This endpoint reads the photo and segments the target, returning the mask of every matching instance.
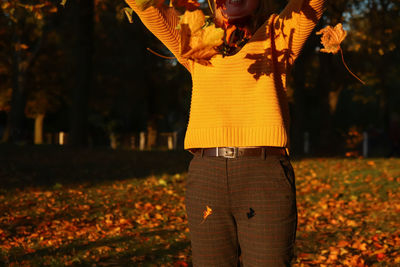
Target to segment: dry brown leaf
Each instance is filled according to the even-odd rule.
[[[365,85],[365,82],[363,81],[349,69],[347,65],[344,60],[343,53],[343,52],[340,45],[341,43],[345,38],[347,34],[347,33],[343,28],[342,24],[340,23],[333,28],[331,26],[327,26],[315,34],[320,35],[322,34],[321,40],[321,44],[325,47],[320,50],[321,52],[337,54],[340,50],[342,58],[342,61],[344,65],[351,75],[352,75],[357,79],[363,84]],[[352,156],[351,153],[350,156]]]
[[[347,33],[343,28],[342,24],[340,23],[333,28],[331,26],[327,26],[316,33],[317,35],[321,35],[322,33],[321,42],[324,47],[320,50],[321,52],[330,53],[336,54],[340,50],[340,46],[341,42],[346,38]]]

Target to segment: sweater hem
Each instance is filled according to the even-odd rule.
[[[256,146],[263,146],[286,147],[288,142],[288,138],[287,129],[281,125],[276,126],[260,127],[229,127],[207,128],[188,128],[185,136],[184,149],[215,147],[233,147]]]

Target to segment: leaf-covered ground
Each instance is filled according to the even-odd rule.
[[[85,180],[80,175],[81,181],[72,176],[69,182],[67,173],[79,175],[67,168],[58,167],[54,174],[64,178],[55,178],[46,185],[39,181],[46,168],[52,168],[51,157],[45,158],[46,152],[40,154],[44,159],[36,159],[37,167],[24,163],[30,156],[10,153],[8,157],[0,157],[3,170],[0,174],[2,180],[9,178],[14,181],[0,191],[0,265],[17,266],[191,266],[191,259],[189,235],[183,201],[186,172],[163,174],[158,171],[140,178],[119,176],[112,180],[113,172],[108,179]],[[293,161],[296,177],[299,223],[297,233],[295,266],[400,266],[400,159],[332,159],[318,158]],[[150,168],[156,166],[152,160],[144,161],[139,165],[121,159],[111,152],[113,156],[93,157],[100,165],[90,167],[86,172],[90,177],[98,167],[106,172],[119,162],[118,168]],[[35,170],[38,184],[30,179],[28,183],[23,176]],[[181,159],[177,164],[187,163],[186,153]],[[24,180],[20,187],[17,180]],[[109,169],[102,166],[108,162]],[[147,157],[155,158],[150,152]],[[108,177],[103,172],[98,175]],[[155,160],[160,160],[158,153]],[[55,156],[54,165],[58,162]]]

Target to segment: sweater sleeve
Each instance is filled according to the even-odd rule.
[[[126,0],[126,2],[133,10],[139,17],[144,25],[166,46],[183,66],[190,71],[190,64],[188,60],[181,57],[181,51],[180,41],[181,43],[180,31],[176,28],[179,22],[179,18],[176,13],[175,9],[171,7],[160,8],[150,7],[143,11],[139,9],[134,0]]]
[[[321,17],[323,12],[324,0],[290,0],[284,10],[279,14],[280,28],[290,53],[289,59],[289,63],[293,64],[295,60],[298,56],[305,42]]]

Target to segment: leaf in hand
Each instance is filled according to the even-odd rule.
[[[224,34],[224,30],[220,28],[216,28],[216,27],[214,24],[210,26],[205,28],[202,32],[202,44],[206,47],[215,47],[221,45],[223,41],[222,39]]]
[[[200,10],[196,10],[194,11],[187,11],[181,16],[180,17],[180,25],[187,25],[191,33],[194,33],[201,29],[205,22],[205,18],[204,13]]]
[[[215,55],[219,53],[215,48],[223,43],[224,31],[220,28],[216,28],[214,24],[202,30],[196,33],[198,34],[193,35],[190,41],[190,50],[181,56],[193,59],[199,63],[205,65],[210,65],[209,60]]]
[[[347,33],[343,28],[341,23],[338,23],[333,29],[330,25],[324,28],[316,33],[317,35],[321,35],[322,33],[321,42],[324,47],[324,48],[320,50],[321,52],[330,53],[336,54],[340,50],[340,46],[341,42],[346,38]]]
[[[201,10],[197,10],[192,12],[188,11],[185,12],[180,21],[181,37],[181,49],[182,57],[190,59],[204,65],[210,65],[209,60],[218,53],[215,48],[223,43],[224,31],[220,28],[216,28],[214,24],[204,27],[205,17]]]

